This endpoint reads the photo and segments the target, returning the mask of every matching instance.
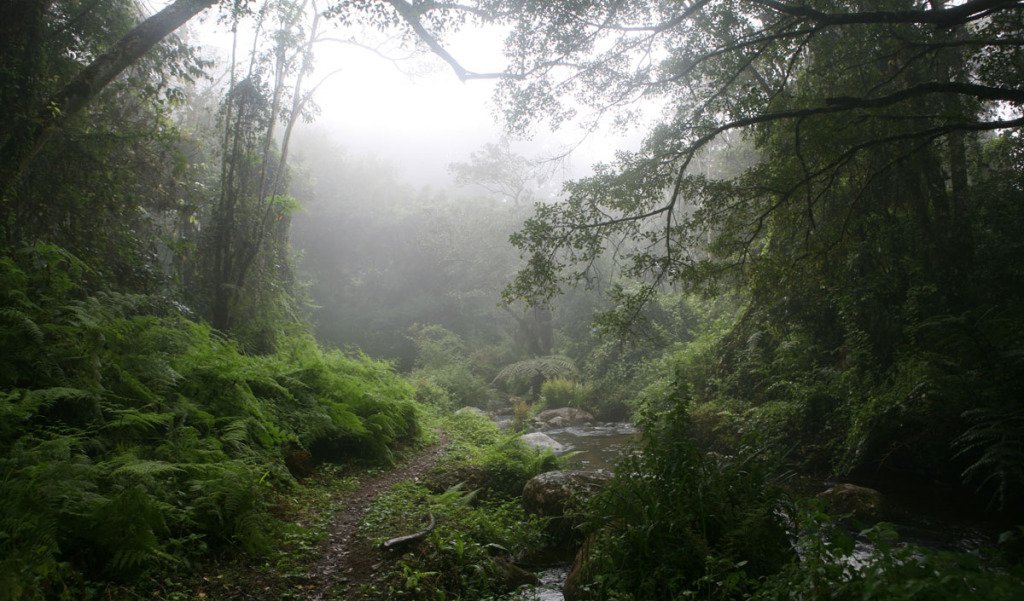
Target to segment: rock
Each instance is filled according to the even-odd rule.
[[[523,569],[511,561],[502,557],[496,557],[491,560],[496,569],[496,573],[506,585],[507,589],[514,589],[524,585],[535,585],[539,584],[539,580],[536,575]]]
[[[563,425],[571,425],[592,423],[594,419],[593,415],[585,411],[570,407],[565,407],[561,408],[547,410],[540,413],[536,416],[537,420],[543,423],[550,424],[553,419],[560,418],[564,421]]]
[[[878,490],[847,483],[839,483],[819,494],[818,498],[824,500],[830,511],[841,514],[849,514],[858,519],[874,519],[880,517],[883,504],[882,494]]]
[[[470,406],[466,406],[456,411],[455,415],[459,416],[466,415],[472,415],[485,418],[487,417],[486,413],[479,408]]]
[[[522,500],[524,509],[529,513],[549,518],[544,529],[560,544],[570,543],[577,538],[576,527],[582,520],[576,509],[585,504],[587,500],[611,478],[611,473],[604,470],[575,470],[573,471],[553,471],[538,475],[527,482],[523,490]]]
[[[590,577],[587,567],[588,562],[593,539],[588,537],[578,551],[565,579],[562,590],[565,601],[579,601],[583,598],[581,595],[581,590],[586,584]]]
[[[519,438],[523,443],[532,448],[543,450],[550,450],[556,453],[564,451],[566,447],[546,434],[539,432],[521,435]]]
[[[584,501],[611,479],[611,473],[605,470],[559,470],[544,473],[534,477],[527,482],[523,490],[523,506],[526,511],[544,517],[558,517],[565,514],[567,503],[571,500],[578,502]]]
[[[567,424],[567,420],[560,416],[556,416],[548,421],[547,424],[548,426],[558,428],[563,427]]]
[[[285,455],[285,465],[294,478],[301,480],[310,476],[315,472],[315,463],[310,452],[296,445],[290,446]]]

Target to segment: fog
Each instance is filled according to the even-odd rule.
[[[319,109],[315,119],[296,128],[294,153],[300,163],[306,154],[302,140],[322,139],[354,156],[366,156],[392,163],[400,176],[411,185],[444,188],[455,185],[448,171],[449,163],[465,160],[471,152],[506,136],[502,118],[493,98],[496,80],[471,80],[463,83],[442,59],[409,41],[397,40],[375,31],[352,27],[344,28],[328,19],[322,26],[324,41],[316,44],[314,70],[309,79],[316,88],[313,100]],[[542,126],[511,142],[514,151],[534,161],[557,163],[550,168],[553,177],[545,187],[549,196],[556,195],[561,181],[590,174],[592,164],[612,160],[616,150],[633,148],[639,143],[641,127],[624,132],[605,123],[591,124],[586,110],[580,107],[580,118],[554,130]],[[468,69],[477,72],[500,72],[504,69],[503,30],[469,27],[445,40],[445,48]],[[189,25],[185,36],[225,73],[231,54],[231,28],[216,11],[209,11]],[[240,48],[246,48],[253,34],[251,21],[243,21]],[[223,86],[227,78],[221,76],[212,85]],[[152,2],[154,11],[167,2]]]

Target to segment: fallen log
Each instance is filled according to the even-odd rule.
[[[412,534],[396,537],[388,540],[381,544],[381,549],[386,551],[423,539],[435,529],[436,525],[436,519],[433,513],[429,511],[429,525],[423,530]]]

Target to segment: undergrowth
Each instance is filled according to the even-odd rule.
[[[272,491],[290,488],[294,481],[288,467],[303,473],[319,461],[389,462],[394,447],[418,436],[417,411],[410,386],[385,364],[319,348],[309,335],[298,333],[281,342],[275,354],[253,357],[161,297],[103,292],[87,293],[83,285],[92,275],[87,267],[59,248],[39,245],[0,260],[0,437],[0,599],[79,598],[90,579],[132,580],[153,569],[188,566],[215,549],[237,545],[254,554],[266,551],[279,533],[267,513]]]
[[[525,482],[535,475],[559,467],[558,460],[553,454],[527,448],[512,434],[505,434],[488,418],[471,413],[449,415],[429,414],[428,420],[446,432],[450,450],[424,482],[408,482],[400,484],[374,502],[360,526],[360,534],[376,545],[390,538],[424,530],[432,513],[436,520],[436,528],[421,541],[396,551],[391,557],[391,567],[373,587],[371,598],[408,599],[481,599],[504,593],[530,580],[529,576],[514,565],[514,559],[543,545],[543,524],[539,518],[523,513],[520,497]]]
[[[777,573],[756,583],[757,591],[753,599],[780,601],[793,598],[846,600],[881,599],[896,601],[926,600],[949,601],[968,599],[1008,600],[1024,598],[1024,581],[1021,567],[1004,564],[998,555],[988,552],[969,553],[928,548],[902,542],[893,525],[881,522],[853,536],[837,526],[835,518],[822,512],[809,502],[795,508],[795,527],[792,533],[799,556]]]
[[[437,492],[461,482],[471,489],[480,489],[481,496],[507,499],[519,497],[527,481],[537,474],[557,469],[561,466],[559,459],[550,451],[539,451],[526,447],[519,439],[518,433],[504,433],[491,419],[471,413],[460,413],[445,417],[441,423],[450,440],[450,449],[435,469],[429,482]]]

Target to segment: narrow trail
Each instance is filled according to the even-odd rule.
[[[370,581],[378,565],[383,559],[381,551],[357,537],[358,525],[368,508],[377,497],[399,482],[422,476],[434,466],[447,449],[447,438],[440,432],[439,441],[402,466],[371,478],[362,483],[357,491],[347,498],[344,509],[335,516],[334,524],[324,549],[324,557],[311,570],[309,579],[316,585],[307,598],[311,601],[352,600],[361,599],[360,586]]]

